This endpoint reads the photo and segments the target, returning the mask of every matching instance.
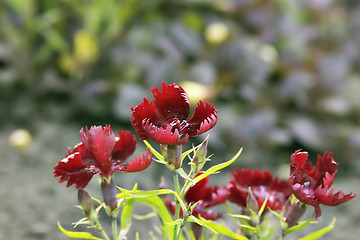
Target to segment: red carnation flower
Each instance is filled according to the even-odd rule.
[[[241,169],[237,168],[232,174],[233,178],[229,184],[229,195],[228,200],[242,207],[246,207],[246,205],[249,193],[249,186],[251,189],[251,191],[255,198],[259,207],[261,207],[264,202],[266,198],[268,198],[265,209],[281,210],[288,198],[291,193],[286,180],[279,180],[278,178],[274,178],[270,172],[266,170],[262,170],[256,169],[252,172],[251,169]]]
[[[54,168],[55,170],[53,174],[56,177],[60,177],[59,182],[61,183],[68,180],[67,187],[68,187],[75,183],[77,189],[84,189],[95,174],[100,174],[103,178],[110,179],[114,171],[127,172],[135,172],[140,171],[148,167],[152,160],[152,154],[149,149],[144,153],[142,157],[136,157],[129,164],[124,164],[128,157],[134,153],[137,142],[135,137],[129,131],[119,131],[119,138],[116,138],[110,126],[100,127],[102,126],[94,126],[89,129],[86,126],[86,134],[82,128],[80,131],[81,143],[77,144],[72,151],[69,149],[66,158],[62,159]]]
[[[335,206],[348,201],[352,199],[356,196],[351,193],[345,195],[343,189],[334,194],[334,189],[330,188],[336,175],[338,166],[339,164],[333,160],[333,153],[324,152],[323,156],[318,155],[317,164],[317,169],[313,166],[311,162],[307,162],[308,157],[308,153],[298,150],[291,156],[290,167],[290,177],[288,182],[292,192],[301,202],[314,206],[315,210],[315,217],[317,218],[321,216],[321,210],[318,204],[322,204],[330,206]]]
[[[226,187],[212,186],[208,186],[209,180],[208,176],[200,181],[190,188],[188,190],[185,194],[184,199],[185,197],[186,202],[193,204],[198,203],[193,210],[192,214],[195,216],[200,216],[204,218],[209,220],[213,220],[217,219],[222,216],[220,212],[215,214],[212,210],[208,210],[208,208],[225,202],[227,199],[228,192]],[[175,206],[171,202],[169,198],[167,197],[165,202],[168,209],[175,215]],[[180,209],[180,215],[182,218],[183,214],[182,209]]]
[[[155,99],[149,102],[146,98],[136,107],[131,109],[132,111],[130,121],[138,136],[141,140],[151,139],[156,142],[161,144],[176,145],[183,145],[187,143],[189,136],[193,137],[201,134],[211,129],[217,123],[217,112],[214,106],[206,102],[204,105],[202,101],[200,101],[198,103],[191,118],[187,120],[190,114],[190,103],[187,95],[183,88],[175,84],[167,85],[162,81],[162,89],[160,90],[156,87],[152,88],[152,92]]]

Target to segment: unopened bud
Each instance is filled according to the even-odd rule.
[[[165,159],[169,164],[171,166],[175,169],[181,168],[182,164],[182,158],[181,160],[182,150],[182,145],[167,145],[165,156],[163,153]]]
[[[115,210],[117,207],[116,188],[116,187],[112,178],[110,180],[106,179],[102,179],[101,184],[102,193],[104,201],[105,204],[110,208],[111,212]]]
[[[194,156],[192,160],[192,165],[193,171],[194,173],[198,173],[203,167],[206,162],[207,148],[207,146],[209,135],[208,135],[205,140],[201,143],[196,151]]]
[[[250,187],[249,186],[248,195],[248,196],[246,204],[247,209],[248,209],[252,211],[257,214],[259,212],[259,208],[257,200],[253,194]]]
[[[78,189],[78,200],[83,211],[85,216],[88,218],[90,217],[91,210],[94,209],[93,201],[92,200],[90,196],[87,191],[86,191],[82,189]]]
[[[291,203],[291,201],[289,199],[284,206],[283,209],[283,217],[287,225],[286,227],[289,228],[293,226],[297,225],[300,219],[304,214],[306,209],[306,205],[298,201],[294,202],[296,203]]]

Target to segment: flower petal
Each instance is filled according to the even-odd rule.
[[[190,136],[196,136],[201,134],[209,130],[213,127],[214,127],[217,122],[217,112],[214,106],[215,105],[212,105],[207,102],[204,105],[202,101],[199,101],[196,107],[195,108],[193,115],[188,121],[188,126],[186,129],[186,133]]]
[[[167,85],[162,81],[161,92],[157,87],[153,87],[152,92],[155,99],[154,101],[158,114],[168,122],[170,122],[174,119],[185,120],[189,117],[190,111],[190,102],[188,97],[186,93],[183,88],[175,84]]]
[[[124,171],[125,172],[138,172],[143,170],[150,166],[150,165],[152,162],[152,153],[148,148],[147,151],[140,157],[136,157],[129,163]]]
[[[72,154],[60,161],[58,163],[54,168],[54,177],[60,177],[59,182],[61,183],[68,180],[66,187],[68,187],[74,184],[77,186],[75,187],[81,189],[85,188],[93,176],[97,173],[95,168],[91,171],[89,167],[82,161],[81,154],[76,152],[77,153]]]
[[[165,128],[160,127],[160,128],[152,124],[148,121],[144,124],[144,129],[147,136],[154,141],[161,144],[176,145],[183,145],[187,143],[188,141],[189,136],[188,135],[184,136],[181,138],[178,130],[176,128],[174,132],[172,132],[172,128],[170,126],[164,129]]]
[[[157,126],[158,127],[164,127],[164,129],[167,125],[158,115],[155,107],[152,101],[150,103],[145,97],[143,101],[143,102],[138,105],[134,108],[130,107],[132,112],[130,117],[130,121],[139,138],[142,140],[145,140],[149,138],[149,137],[145,131],[144,127],[144,123],[148,121],[149,122],[153,125]]]
[[[328,188],[326,187],[322,188],[320,185],[316,190],[315,192],[315,196],[318,198],[319,202],[325,205],[330,206],[336,206],[342,203],[344,203],[354,198],[357,195],[352,195],[352,193],[347,194],[345,195],[343,190],[342,189],[334,194],[334,190],[332,187],[328,193],[327,194]]]
[[[333,176],[332,180],[329,176],[326,177],[329,179],[331,179],[331,183],[329,180],[327,181],[328,187],[330,187],[335,176],[337,172],[337,170],[339,163],[336,163],[333,158],[333,154],[331,151],[329,154],[326,152],[322,155],[324,156],[318,155],[317,166],[317,174],[318,174],[317,178],[318,180],[318,184],[322,184],[321,180],[322,182],[323,178],[325,178],[327,174]]]
[[[80,134],[85,147],[91,154],[93,158],[96,163],[96,167],[97,167],[102,171],[105,176],[110,175],[111,163],[110,159],[116,142],[115,136],[109,125],[104,127],[98,126],[92,126],[89,131],[86,127],[86,136],[82,128]]]
[[[76,145],[75,146],[72,150],[70,149],[68,149],[68,154],[67,152],[66,157],[76,152],[79,152],[81,155],[82,159],[87,158],[89,158],[91,155],[85,147],[82,141],[81,143],[80,143]]]
[[[119,130],[119,137],[116,141],[114,149],[112,155],[112,159],[113,163],[116,162],[120,164],[122,163],[132,155],[136,149],[137,144],[137,140],[135,136],[134,136],[128,131]]]

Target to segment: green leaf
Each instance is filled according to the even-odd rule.
[[[100,238],[96,237],[89,233],[85,232],[78,232],[68,231],[63,228],[60,223],[61,222],[57,222],[58,226],[58,227],[62,233],[63,233],[67,236],[71,238],[77,238],[86,239],[99,240],[103,240]]]
[[[197,218],[196,218],[197,222],[201,225],[207,228],[213,232],[215,233],[219,233],[223,235],[227,236],[233,239],[243,240],[247,240],[249,239],[244,236],[236,234],[231,230],[222,225],[212,221],[206,219],[201,217]],[[190,219],[193,220],[194,220],[195,217],[194,217]]]
[[[291,227],[284,230],[284,235],[286,235],[294,231],[301,229],[305,227],[312,222],[313,218],[308,219],[307,221],[303,221],[296,225]]]
[[[195,182],[187,175],[183,169],[184,168],[178,168],[180,169],[176,169],[176,172],[184,179],[193,183],[194,186],[195,184]]]
[[[258,213],[259,218],[260,217],[264,211],[265,209],[265,207],[268,201],[269,195],[270,194],[268,194],[261,207]]]
[[[193,152],[197,149],[193,146],[194,147],[188,150],[183,153],[182,153],[181,158],[182,162],[186,156],[192,152]]]
[[[137,190],[133,191],[129,191],[125,189],[118,187],[125,195],[133,197],[137,199],[143,198],[147,198],[149,197],[162,195],[167,194],[173,194],[175,197],[179,202],[184,212],[186,212],[186,206],[182,199],[180,197],[175,191],[168,189],[153,190],[147,191],[143,191]]]
[[[335,216],[328,226],[317,231],[308,235],[303,238],[299,239],[300,240],[314,240],[319,239],[319,238],[327,233],[333,229],[336,221],[336,220]]]
[[[118,239],[124,239],[126,235],[130,229],[132,222],[132,216],[134,201],[135,203],[134,199],[129,199],[125,205],[124,205],[121,216],[121,230],[119,234]]]
[[[145,143],[145,144],[153,154],[157,157],[159,161],[157,162],[163,163],[167,163],[164,159],[164,157],[158,152],[145,140],[142,141]]]
[[[157,216],[156,213],[152,212],[144,215],[140,215],[136,214],[133,215],[134,219],[139,220],[146,220]]]
[[[136,202],[143,203],[147,205],[153,209],[158,215],[164,224],[163,223],[164,233],[167,234],[167,239],[171,239],[173,236],[174,230],[174,226],[168,225],[165,223],[169,223],[173,222],[173,220],[168,211],[162,200],[157,196],[148,196],[150,197],[142,198],[136,198]]]
[[[251,218],[250,217],[246,215],[232,214],[227,214],[232,217],[239,218],[247,220],[251,220]]]
[[[194,182],[196,183],[200,181],[205,178],[211,174],[213,174],[222,169],[228,166],[234,162],[240,155],[242,151],[242,147],[236,154],[233,158],[228,161],[214,166],[210,168],[202,174],[193,179]]]

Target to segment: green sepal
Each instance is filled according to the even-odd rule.
[[[63,228],[60,223],[61,222],[57,222],[58,226],[58,227],[62,233],[63,233],[67,236],[71,238],[76,238],[87,239],[98,240],[102,240],[102,238],[100,238],[96,237],[91,234],[87,232],[80,232],[68,231]]]
[[[334,216],[333,219],[328,226],[319,230],[308,235],[303,238],[299,239],[300,240],[314,240],[318,239],[333,229],[336,221],[336,219]]]
[[[217,165],[211,167],[206,171],[202,172],[204,173],[194,178],[193,181],[196,183],[200,181],[205,178],[211,174],[217,173],[220,170],[228,166],[234,162],[240,155],[242,151],[242,147],[236,154],[233,158],[226,162],[221,163]]]

